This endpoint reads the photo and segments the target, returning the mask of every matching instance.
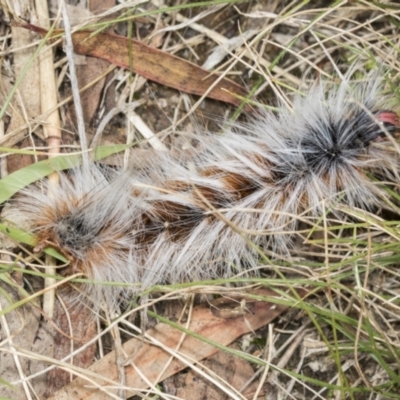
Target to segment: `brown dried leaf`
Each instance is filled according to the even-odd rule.
[[[131,68],[128,60],[132,59],[132,71],[150,80],[185,92],[203,96],[206,92],[208,97],[233,104],[238,106],[242,101],[235,96],[245,97],[247,93],[245,89],[231,80],[223,78],[210,90],[219,77],[203,69],[199,66],[136,40],[132,38],[131,45],[131,55],[129,49],[129,38],[113,34],[101,33],[92,37],[92,32],[82,31],[73,34],[74,50],[75,52],[100,58],[127,69]]]
[[[74,51],[79,54],[100,58],[127,69],[132,68],[132,71],[152,81],[189,93],[201,96],[207,94],[206,96],[218,100],[238,106],[243,102],[239,97],[244,97],[248,94],[246,89],[240,85],[226,78],[221,78],[197,65],[155,48],[134,39],[130,40],[124,36],[108,33],[100,33],[95,35],[89,31],[79,31],[72,34],[72,39],[74,46]],[[29,24],[21,24],[14,22],[13,24],[45,35],[47,31],[39,27]],[[59,36],[63,31],[57,30],[52,34]]]
[[[219,351],[204,362],[205,367],[211,371],[222,380],[226,382],[231,386],[237,390],[241,390],[243,386],[247,383],[254,374],[254,372],[249,362],[238,357],[223,351]],[[228,394],[213,385],[194,371],[190,370],[184,377],[184,382],[176,382],[177,386],[176,397],[181,399],[194,400],[210,399],[215,400],[229,400]],[[244,397],[251,398],[257,388],[258,382],[254,381],[243,393]],[[240,351],[239,345],[234,344],[230,347],[235,350]]]
[[[244,334],[258,329],[266,325],[286,310],[286,306],[260,301],[250,300],[250,306],[251,312],[234,318],[225,319],[215,316],[208,307],[202,306],[196,307],[193,311],[189,330],[209,340],[224,346],[228,345]],[[157,345],[145,342],[139,338],[134,338],[123,344],[123,350],[128,356],[125,369],[126,379],[126,386],[138,390],[145,389],[149,386],[137,373],[137,369],[154,385],[186,368],[190,362],[186,363],[174,358],[160,378],[158,378],[164,367],[171,357],[170,353]],[[105,392],[111,393],[111,389],[105,389],[110,386],[110,380],[116,381],[114,385],[118,386],[118,368],[116,361],[115,353],[111,352],[90,367],[89,371],[98,375],[99,379],[95,380],[98,385],[104,388],[104,391],[100,391],[93,387],[93,383],[88,384],[85,379],[78,378],[55,394],[51,399],[56,400],[73,399],[98,400],[111,398]],[[187,356],[192,360],[201,360],[214,354],[220,349],[192,336],[187,335],[179,349],[179,354]],[[181,331],[167,324],[160,323],[146,332],[145,338],[150,338],[170,349],[175,349],[183,336]],[[263,289],[253,293],[262,296],[278,296],[272,290]],[[109,381],[103,381],[100,377],[105,377]]]
[[[85,349],[77,354],[73,359],[73,365],[82,368],[88,368],[93,362],[95,356],[96,346],[96,342],[86,347],[86,345],[96,334],[96,324],[90,310],[76,303],[76,300],[70,292],[66,291],[60,291],[55,305],[53,321],[56,323],[59,330],[53,330],[52,334],[54,342],[54,358],[60,360],[69,355],[72,347],[75,350],[85,345]],[[63,387],[71,381],[71,377],[68,371],[58,368],[50,370],[46,375],[47,387],[45,398],[49,397],[57,390]],[[72,333],[73,337],[69,337],[69,333]]]
[[[51,348],[51,338],[38,334],[40,323],[40,314],[39,309],[30,303],[26,303],[24,306],[7,313],[3,318],[0,325],[0,335],[2,343],[0,354],[0,375],[1,379],[10,383],[19,381],[21,377],[21,373],[28,376],[33,371],[41,370],[46,367],[39,359],[33,360],[17,356],[18,351],[14,350],[14,356],[11,349],[19,348],[29,350],[35,348],[36,342],[43,340],[47,345],[42,354],[49,355]],[[19,301],[20,297],[18,291],[17,286],[13,287],[0,281],[0,309],[2,310]],[[10,387],[0,384],[0,399],[8,398],[17,399],[27,399],[26,392],[21,384]],[[30,382],[38,393],[43,393],[45,380],[41,376]],[[19,365],[15,362],[18,358]]]

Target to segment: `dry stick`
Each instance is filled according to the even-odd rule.
[[[7,166],[7,162],[5,158],[1,158],[3,159],[0,159],[0,177],[2,178],[6,176],[8,171]],[[0,120],[0,141],[3,137],[4,139],[5,133],[4,120]]]
[[[48,47],[43,49],[39,56],[40,92],[41,109],[42,114],[58,104],[57,95],[57,88],[54,74],[53,53],[51,48]],[[48,154],[49,158],[59,155],[61,139],[61,123],[57,108],[53,112],[48,115],[43,126],[43,131],[49,147]],[[36,0],[35,5],[40,27],[41,26],[46,29],[50,29],[49,13],[47,0]],[[52,319],[54,311],[55,289],[45,292],[43,299],[43,308],[46,314]],[[49,176],[49,191],[48,195],[52,196],[57,189],[59,184],[59,174],[56,172]],[[45,280],[45,287],[49,287],[55,284],[55,279],[48,276]],[[54,260],[51,256],[46,256],[46,264],[50,265],[54,264]],[[55,275],[55,270],[52,266],[47,269],[47,275]]]
[[[77,121],[77,125],[80,142],[82,153],[82,163],[84,169],[88,170],[89,166],[89,162],[87,150],[87,143],[86,136],[83,113],[79,91],[78,81],[75,66],[73,52],[73,46],[71,28],[66,7],[65,0],[61,0],[61,4],[62,14],[65,32],[65,42],[66,40],[65,50],[68,60],[71,84],[73,97]]]

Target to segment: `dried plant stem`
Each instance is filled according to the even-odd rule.
[[[56,80],[54,74],[53,53],[51,47],[46,47],[39,56],[40,91],[41,109],[42,113],[46,113],[45,112],[58,104]],[[48,153],[49,159],[56,156],[60,153],[61,133],[61,123],[57,107],[52,113],[48,115],[43,125],[43,131],[49,147]],[[36,0],[35,4],[40,26],[46,29],[50,29],[49,12],[46,0]],[[55,290],[50,290],[44,293],[43,304],[43,308],[46,314],[51,318],[54,312],[54,304]],[[49,189],[48,196],[53,196],[59,185],[59,178],[58,173],[54,173],[49,176]],[[53,286],[55,282],[54,278],[45,278],[45,287]],[[53,264],[54,260],[48,255],[46,261],[47,266]],[[48,267],[47,273],[51,275],[55,275],[55,268]]]
[[[65,0],[62,0],[61,5],[62,14],[65,30],[65,38],[66,42],[65,49],[67,56],[69,67],[72,91],[75,108],[76,115],[77,119],[77,125],[81,148],[82,150],[82,160],[84,168],[88,168],[88,164],[89,160],[87,154],[87,144],[85,128],[84,119],[79,90],[78,82],[74,60],[73,53],[73,46],[71,34],[71,28],[66,7]]]

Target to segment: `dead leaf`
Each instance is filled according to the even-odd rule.
[[[190,62],[145,44],[135,39],[131,40],[123,36],[109,33],[100,33],[95,35],[90,31],[79,31],[72,34],[72,39],[74,46],[74,51],[79,54],[100,58],[127,69],[132,68],[132,71],[148,79],[184,92],[201,96],[207,94],[206,96],[218,100],[238,106],[242,103],[241,97],[246,97],[248,93],[246,89],[238,84],[226,78],[222,78]],[[13,24],[45,35],[47,31],[34,25],[14,22]],[[64,32],[56,29],[52,35],[57,37]]]
[[[214,374],[237,390],[241,390],[243,386],[247,383],[254,374],[254,371],[249,362],[238,357],[223,351],[219,351],[204,362],[205,367],[212,371]],[[228,394],[217,388],[193,370],[190,370],[184,377],[184,382],[176,382],[175,388],[177,386],[176,397],[181,399],[196,400],[208,399],[219,400],[229,400]],[[254,381],[251,385],[247,387],[243,393],[244,396],[250,398],[255,392],[258,385],[258,381]],[[230,348],[240,351],[239,345],[233,344]]]
[[[148,384],[140,376],[146,376],[147,381],[155,385],[167,378],[186,368],[194,362],[209,357],[220,350],[216,347],[192,336],[187,335],[179,349],[179,354],[192,360],[185,363],[175,357],[158,380],[157,380],[164,367],[171,357],[170,353],[164,350],[161,346],[174,350],[182,338],[182,331],[161,322],[145,333],[145,338],[153,342],[144,341],[139,338],[131,339],[123,345],[123,350],[128,356],[125,369],[126,386],[132,389],[132,393],[148,388]],[[242,335],[260,328],[266,325],[286,310],[287,306],[260,301],[254,301],[251,313],[228,319],[218,318],[211,311],[209,307],[202,306],[196,307],[193,311],[189,330],[194,333],[222,346],[227,346]],[[115,353],[111,352],[89,368],[91,382],[89,384],[85,379],[77,378],[73,382],[54,394],[51,400],[76,400],[80,399],[91,400],[110,399],[108,393],[116,393],[114,389],[109,389],[111,379],[118,387],[118,368],[116,361]],[[263,296],[277,296],[276,292],[266,289],[262,289],[252,294]],[[97,390],[93,385],[94,380],[104,391]],[[93,379],[93,373],[97,374],[98,379]],[[100,377],[104,377],[108,381],[103,381]],[[304,297],[305,292],[299,294]],[[136,373],[139,369],[141,374]]]
[[[48,329],[52,330],[52,334],[54,342],[54,348],[53,357],[59,361],[70,354],[72,345],[74,350],[86,345],[96,334],[96,324],[95,320],[92,316],[90,310],[78,304],[72,294],[67,290],[58,292],[58,298],[55,305],[53,321],[61,331],[56,331],[49,326]],[[47,389],[45,394],[45,398],[49,397],[57,390],[68,384],[72,380],[69,372],[59,368],[55,368],[46,373],[47,385]],[[73,365],[82,368],[88,368],[92,363],[94,359],[96,350],[96,343],[91,344],[73,358]],[[71,332],[74,337],[68,337]],[[61,299],[63,304],[59,303]]]
[[[27,303],[22,306],[4,315],[0,325],[0,336],[2,341],[2,345],[0,353],[0,378],[11,383],[20,381],[21,374],[26,376],[35,372],[43,370],[46,366],[39,358],[32,360],[18,356],[18,348],[29,350],[36,349],[41,343],[47,344],[40,354],[46,356],[50,355],[52,348],[52,338],[40,331],[40,312],[37,306],[31,303]],[[17,284],[15,287],[4,283],[0,280],[0,309],[1,311],[20,300]],[[22,383],[9,387],[0,383],[0,399],[8,398],[17,399],[27,399]],[[46,383],[43,375],[39,375],[30,383],[40,397],[44,392],[46,387]]]

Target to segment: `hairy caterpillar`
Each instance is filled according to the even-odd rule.
[[[353,87],[347,77],[338,87],[328,88],[324,82],[316,86],[304,97],[296,97],[292,111],[284,108],[277,114],[264,111],[247,123],[233,123],[220,135],[203,134],[198,137],[201,150],[188,162],[169,153],[159,153],[142,168],[125,172],[104,170],[92,164],[88,170],[78,168],[62,178],[59,190],[53,197],[29,188],[18,206],[29,218],[40,248],[51,244],[67,256],[74,271],[81,271],[93,281],[133,283],[144,289],[161,282],[177,282],[227,276],[244,269],[256,267],[258,263],[257,247],[278,254],[288,253],[292,235],[297,223],[296,216],[303,214],[320,217],[325,207],[334,210],[340,203],[367,209],[385,205],[387,193],[370,175],[378,176],[381,181],[397,181],[399,177],[399,158],[394,141],[400,129],[398,115],[393,109],[394,97],[382,94],[383,85],[381,79],[369,79],[369,83]],[[117,301],[120,288],[103,289],[109,301]]]

